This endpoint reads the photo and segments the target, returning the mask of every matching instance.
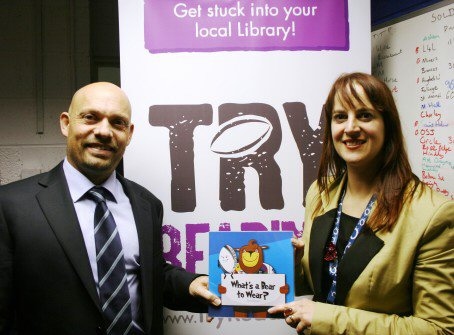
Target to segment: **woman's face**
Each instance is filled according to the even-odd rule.
[[[373,171],[379,168],[380,161],[380,154],[384,145],[385,135],[385,130],[384,121],[381,113],[375,110],[361,86],[355,85],[354,87],[361,101],[358,101],[352,96],[353,108],[348,107],[348,104],[344,103],[338,95],[335,97],[331,121],[331,130],[334,147],[339,156],[346,162],[347,168],[359,168],[365,171]]]

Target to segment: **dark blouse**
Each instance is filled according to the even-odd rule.
[[[336,249],[338,255],[342,255],[348,242],[351,235],[359,219],[343,213],[342,212],[341,217],[339,233]],[[326,298],[331,287],[331,278],[329,274],[329,262],[322,259],[323,264],[322,277],[322,297],[321,301],[326,302]],[[331,240],[331,235],[327,242],[327,246]]]

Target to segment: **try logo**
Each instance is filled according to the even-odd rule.
[[[219,128],[211,142],[210,149],[220,157],[220,175],[219,196],[221,208],[225,211],[234,210],[241,211],[245,209],[245,199],[244,168],[250,167],[256,170],[259,178],[259,191],[260,203],[264,209],[281,209],[285,206],[282,194],[282,183],[281,170],[274,157],[280,147],[282,140],[282,129],[278,113],[271,105],[259,103],[241,104],[227,103],[219,106]],[[171,163],[171,194],[172,210],[176,212],[193,212],[196,206],[194,163],[194,129],[200,125],[208,126],[212,124],[214,110],[210,104],[198,105],[154,105],[149,108],[149,121],[152,126],[162,126],[169,129],[169,147]],[[305,104],[298,102],[288,102],[283,104],[286,117],[298,148],[303,166],[303,176],[304,198],[311,183],[316,177],[321,152],[323,131],[325,126],[324,119],[320,119],[318,127],[314,130],[310,127]]]

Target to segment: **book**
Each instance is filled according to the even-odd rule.
[[[210,305],[208,315],[215,317],[234,317],[257,318],[275,317],[268,314],[267,309],[272,306],[286,303],[294,300],[294,254],[291,239],[294,233],[281,231],[229,232],[209,232],[209,289],[220,296],[223,304],[219,309]]]

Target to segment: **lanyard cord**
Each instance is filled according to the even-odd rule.
[[[347,251],[353,244],[360,233],[369,216],[376,199],[376,195],[374,194],[369,201],[369,202],[356,225],[351,235],[342,255],[338,256],[336,251],[336,247],[339,235],[340,224],[342,209],[343,201],[345,196],[346,190],[344,189],[343,193],[340,199],[338,206],[337,213],[333,230],[330,243],[328,247],[327,255],[325,255],[325,260],[329,261],[329,274],[332,280],[331,287],[328,294],[327,299],[327,303],[334,304],[336,295],[336,290],[337,272],[339,257],[341,260],[343,256]]]

